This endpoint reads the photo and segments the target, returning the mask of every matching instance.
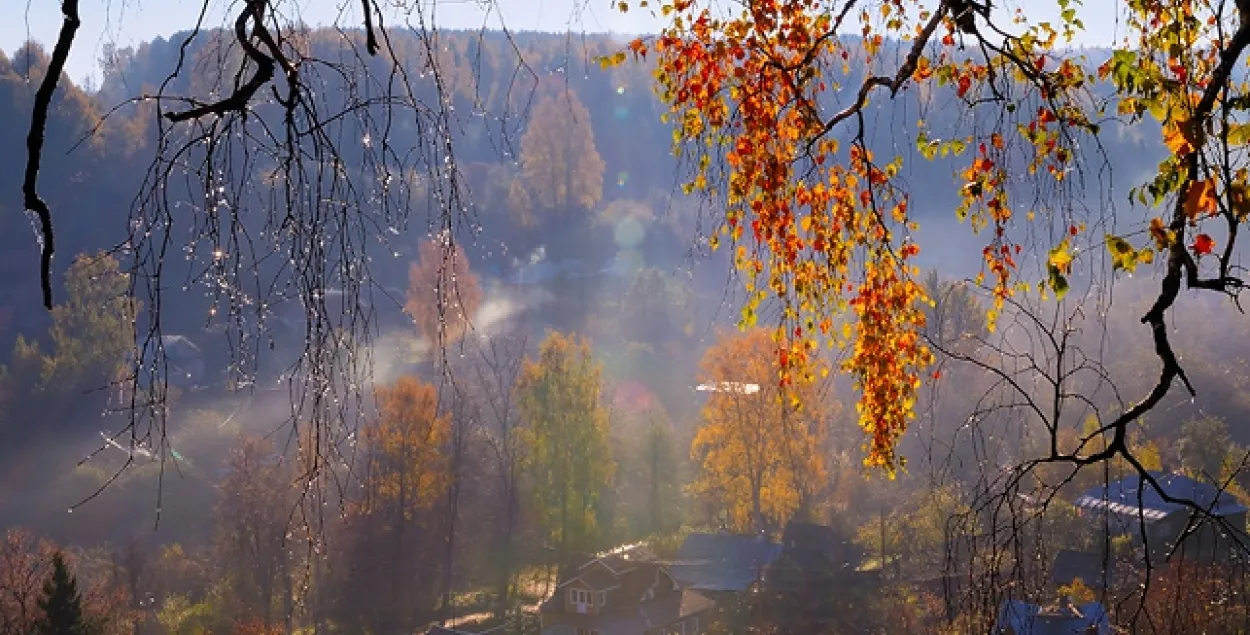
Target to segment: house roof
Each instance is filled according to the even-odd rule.
[[[771,564],[782,553],[782,546],[767,540],[727,534],[704,534],[696,533],[688,536],[679,551],[676,560],[669,565],[669,570],[674,578],[684,586],[702,591],[744,591],[759,579],[762,569]]]
[[[1135,475],[1116,481],[1105,487],[1096,487],[1088,490],[1074,501],[1075,506],[1090,509],[1105,509],[1114,513],[1136,517],[1140,514],[1147,522],[1158,521],[1176,512],[1188,509],[1187,505],[1165,501],[1155,488]],[[1169,497],[1189,500],[1201,507],[1208,509],[1213,516],[1228,516],[1247,512],[1247,508],[1239,503],[1233,495],[1220,491],[1215,487],[1175,473],[1150,472],[1150,474]]]
[[[790,521],[783,530],[782,543],[783,551],[794,559],[805,561],[815,557],[823,558],[831,566],[842,568],[855,568],[862,558],[862,551],[854,543],[851,537],[832,527],[806,522]]]
[[[557,588],[579,581],[595,590],[607,590],[621,586],[623,576],[643,564],[655,562],[655,556],[646,545],[639,544],[625,546],[598,556],[576,556],[561,571]]]
[[[597,591],[606,591],[608,611],[618,608],[626,608],[636,605],[643,600],[646,590],[654,584],[672,591],[674,584],[670,575],[657,562],[631,562],[629,568],[622,568],[614,572],[600,559],[595,559],[572,571],[558,581],[557,589],[564,589],[571,583],[579,581]],[[560,590],[541,604],[541,612],[561,612],[563,608],[563,597]]]
[[[664,626],[698,613],[712,609],[716,605],[711,599],[691,589],[684,589],[674,593],[666,593],[659,595],[653,600],[639,605],[639,609],[644,615],[648,623],[653,627]]]
[[[1019,635],[1061,635],[1086,634],[1092,627],[1097,635],[1110,635],[1111,629],[1106,610],[1097,602],[1063,608],[1049,609],[1022,601],[1006,600],[1000,608],[998,620],[993,631],[994,635],[1006,634]]]
[[[599,561],[595,561],[590,565],[583,567],[573,579],[578,580],[595,590],[605,590],[617,587],[621,584],[620,578],[623,573],[604,567]]]
[[[685,589],[676,591],[670,590],[659,594],[652,600],[629,606],[620,607],[616,610],[609,610],[597,615],[556,612],[544,612],[543,619],[544,630],[551,626],[560,625],[597,631],[602,635],[639,635],[652,629],[664,627],[686,618],[713,609],[714,602],[696,591]]]
[[[821,549],[827,546],[836,544],[840,541],[837,531],[831,527],[806,522],[792,521],[787,523],[783,531],[782,543],[784,547],[791,548]]]

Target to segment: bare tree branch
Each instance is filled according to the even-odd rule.
[[[27,162],[23,184],[24,206],[38,216],[40,223],[40,276],[44,307],[50,310],[54,307],[51,280],[51,264],[55,249],[51,209],[38,193],[38,179],[45,140],[49,108],[73,44],[76,33],[81,23],[78,10],[78,0],[62,0],[63,21],[48,68],[37,91],[32,112],[32,119],[27,138]]]

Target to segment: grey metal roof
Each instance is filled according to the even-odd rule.
[[[1091,488],[1074,501],[1075,506],[1090,509],[1104,509],[1113,513],[1136,518],[1139,514],[1148,522],[1160,520],[1176,512],[1184,512],[1189,509],[1186,505],[1165,500],[1155,488],[1138,476],[1131,476],[1112,483],[1108,486]],[[1173,473],[1151,472],[1151,476],[1170,498],[1188,500],[1207,510],[1214,516],[1228,516],[1247,512],[1247,508],[1239,503],[1233,495],[1218,490],[1215,486]]]
[[[760,578],[762,571],[782,553],[782,546],[770,541],[744,536],[725,534],[696,534],[688,536],[679,551],[676,560],[670,563],[668,568],[674,579],[685,587],[707,591],[744,591]]]

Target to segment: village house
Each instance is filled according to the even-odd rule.
[[[1106,610],[1099,602],[1093,602],[1077,606],[1069,603],[1065,597],[1057,605],[1045,607],[1021,601],[1010,600],[1003,602],[992,635],[1110,635],[1112,631]]]
[[[688,535],[679,550],[676,559],[668,565],[672,575],[683,587],[696,590],[712,596],[741,593],[762,584],[767,570],[782,553],[782,546],[764,537],[743,536],[726,533],[693,533]]]
[[[555,593],[541,607],[541,632],[545,635],[699,635],[705,632],[715,606],[712,600],[695,590],[681,587],[665,567],[644,550],[630,549],[597,557],[562,571]]]
[[[1151,562],[1158,562],[1169,555],[1189,526],[1189,532],[1175,555],[1197,563],[1221,563],[1240,554],[1238,545],[1250,544],[1246,531],[1247,508],[1232,495],[1212,485],[1175,473],[1152,472],[1151,476],[1163,491],[1167,498],[1139,476],[1131,476],[1102,487],[1091,488],[1075,500],[1074,504],[1101,527],[1104,522],[1110,526],[1112,535],[1129,536],[1136,548],[1148,547]],[[1205,512],[1199,513],[1190,506],[1181,501],[1190,501]]]
[[[852,537],[828,526],[805,522],[791,521],[784,529],[781,542],[781,552],[768,566],[765,575],[766,585],[771,591],[804,595],[828,591],[830,587],[864,577],[864,572],[857,571],[863,559],[863,550],[854,544]]]

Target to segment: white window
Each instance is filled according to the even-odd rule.
[[[606,605],[606,591],[598,591],[598,606],[602,607]]]
[[[570,589],[569,594],[569,602],[576,604],[590,604],[592,600],[592,595],[590,591],[581,589]]]

